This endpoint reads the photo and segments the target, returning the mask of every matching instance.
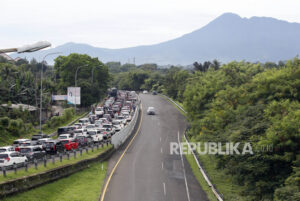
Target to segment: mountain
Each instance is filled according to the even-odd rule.
[[[127,62],[129,58],[139,64],[146,63],[157,63],[161,65],[174,64],[188,65],[194,62],[217,59],[222,62],[228,62],[234,60],[243,60],[255,62],[259,61],[263,62],[268,61],[276,61],[290,59],[296,56],[300,53],[300,23],[291,23],[284,21],[266,17],[262,17],[242,18],[235,14],[229,13],[225,13],[214,20],[202,28],[178,38],[158,44],[152,45],[118,49],[97,48],[86,44],[69,43],[50,49],[28,54],[22,54],[21,56],[30,59],[34,57],[41,61],[44,55],[50,52],[63,52],[63,56],[72,53],[83,53],[88,54],[93,57],[98,57],[102,62],[115,61],[120,61],[123,63]],[[47,57],[47,63],[53,63],[53,57]],[[11,56],[16,58],[16,54]]]

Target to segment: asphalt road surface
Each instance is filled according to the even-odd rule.
[[[117,167],[109,183],[105,196],[105,201],[197,201],[204,201],[208,200],[205,193],[195,178],[189,165],[185,158],[178,155],[170,155],[170,142],[177,142],[180,134],[180,139],[186,127],[186,121],[184,116],[170,103],[161,97],[149,94],[141,94],[140,97],[142,102],[143,116],[140,130],[136,137]],[[108,169],[108,175],[109,175],[126,146],[124,146],[110,159]],[[156,111],[156,115],[147,115],[146,111],[149,106],[155,107]]]

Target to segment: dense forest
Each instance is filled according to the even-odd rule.
[[[130,64],[121,65],[120,63],[113,62],[107,63],[114,77],[114,84],[120,88],[136,90],[155,90],[165,94],[183,104],[188,113],[188,117],[191,127],[188,135],[192,141],[203,142],[250,142],[254,151],[254,155],[215,155],[219,169],[232,176],[234,184],[244,187],[240,194],[247,200],[272,200],[283,201],[289,200],[293,201],[300,200],[300,64],[300,60],[296,58],[289,61],[276,64],[271,62],[265,63],[233,62],[221,65],[218,61],[200,63],[194,62],[194,70],[188,70],[178,67],[172,67],[168,69],[160,69],[154,64],[148,64],[137,66]],[[266,147],[273,147],[269,150],[262,149]]]

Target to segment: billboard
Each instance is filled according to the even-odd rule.
[[[62,101],[67,100],[67,95],[52,95],[52,101]]]
[[[78,105],[82,104],[79,102],[81,101],[80,94],[80,87],[68,87],[68,91],[67,98],[68,104],[74,104]]]

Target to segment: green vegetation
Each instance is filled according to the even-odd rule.
[[[102,187],[105,179],[107,168],[107,162],[102,163],[93,163],[90,167],[72,175],[54,182],[31,190],[23,193],[18,194],[3,200],[8,201],[15,201],[19,200],[26,201],[53,201],[57,200],[72,201],[97,201],[101,192]]]
[[[103,148],[99,147],[98,151],[96,147],[95,148],[93,153],[90,149],[87,154],[83,149],[82,157],[78,152],[75,160],[72,153],[70,156],[70,158],[69,160],[65,159],[62,160],[62,162],[58,161],[55,161],[55,164],[52,164],[52,161],[49,160],[47,164],[47,167],[44,167],[43,164],[39,165],[37,171],[34,167],[28,168],[28,172],[27,172],[24,170],[18,170],[16,175],[14,172],[11,172],[7,173],[7,177],[0,176],[0,182],[4,182],[10,180],[18,178],[25,176],[29,176],[34,174],[44,172],[51,169],[59,167],[64,165],[73,164],[81,160],[89,159],[95,157],[104,152],[112,147],[112,145],[108,145],[107,147],[106,144]]]
[[[190,165],[190,166],[192,169],[193,173],[204,191],[206,192],[207,198],[211,201],[217,201],[217,199],[213,193],[211,189],[207,184],[207,183],[204,178],[200,171],[198,166],[192,154],[185,154],[185,157]],[[182,136],[182,142],[186,142],[184,136]]]
[[[108,67],[96,58],[92,58],[87,55],[75,54],[71,54],[68,56],[60,56],[55,59],[54,69],[55,69],[56,78],[58,81],[57,86],[57,91],[63,94],[67,94],[67,87],[71,86],[75,86],[75,73],[78,68],[77,83],[77,87],[81,87],[81,106],[88,107],[94,103],[99,102],[107,93],[108,85],[110,81],[111,77],[108,71]]]
[[[42,63],[39,63],[34,59],[29,62],[23,59],[16,62],[6,60],[0,56],[0,146],[9,145],[14,140],[18,138],[29,138],[38,132],[37,127],[39,123],[40,94],[41,92],[40,81]],[[78,115],[74,115],[73,109],[67,108],[62,116],[54,116],[51,112],[53,102],[51,100],[51,94],[67,94],[67,87],[75,85],[75,72],[78,66],[87,65],[78,70],[77,86],[81,88],[81,107],[88,107],[94,103],[99,102],[106,94],[111,77],[106,66],[100,62],[97,58],[92,58],[87,55],[72,54],[68,56],[61,56],[56,58],[54,67],[43,64],[43,110],[53,117],[43,125],[43,132],[48,134],[54,132],[60,126],[66,125],[79,117]],[[20,104],[20,103],[34,106],[36,110],[28,111],[27,107],[21,108],[9,108],[13,104]],[[1,105],[6,103],[6,107]],[[66,106],[66,103],[61,105]]]
[[[189,135],[193,141],[207,142],[211,141],[218,142],[251,142],[255,153],[252,155],[216,155],[214,158],[216,165],[215,169],[222,170],[231,178],[233,183],[243,187],[240,194],[248,200],[270,200],[274,199],[274,191],[279,188],[276,192],[276,199],[281,201],[279,193],[284,193],[285,188],[281,187],[289,176],[293,175],[297,176],[297,172],[293,172],[293,166],[297,166],[299,159],[300,113],[299,93],[300,79],[300,60],[296,59],[288,62],[284,67],[278,68],[265,69],[261,64],[239,63],[235,62],[224,65],[218,70],[209,70],[204,73],[202,72],[196,74],[197,78],[188,85],[184,94],[184,106],[188,113],[188,117],[191,122],[192,128]],[[268,146],[272,146],[274,151],[259,151]],[[215,185],[219,186],[217,180]]]
[[[254,155],[227,155],[199,156],[202,162],[209,173],[213,181],[227,200],[274,200],[278,201],[289,200],[300,200],[300,111],[300,60],[296,58],[286,62],[272,63],[268,62],[264,64],[244,62],[232,62],[221,66],[218,61],[200,63],[194,62],[194,70],[188,70],[177,67],[172,67],[168,69],[162,69],[131,65],[124,67],[115,65],[114,71],[115,83],[118,88],[155,90],[165,94],[183,105],[188,114],[187,115],[191,128],[188,134],[191,141],[200,142],[238,142],[242,143],[250,142],[254,151]]]

